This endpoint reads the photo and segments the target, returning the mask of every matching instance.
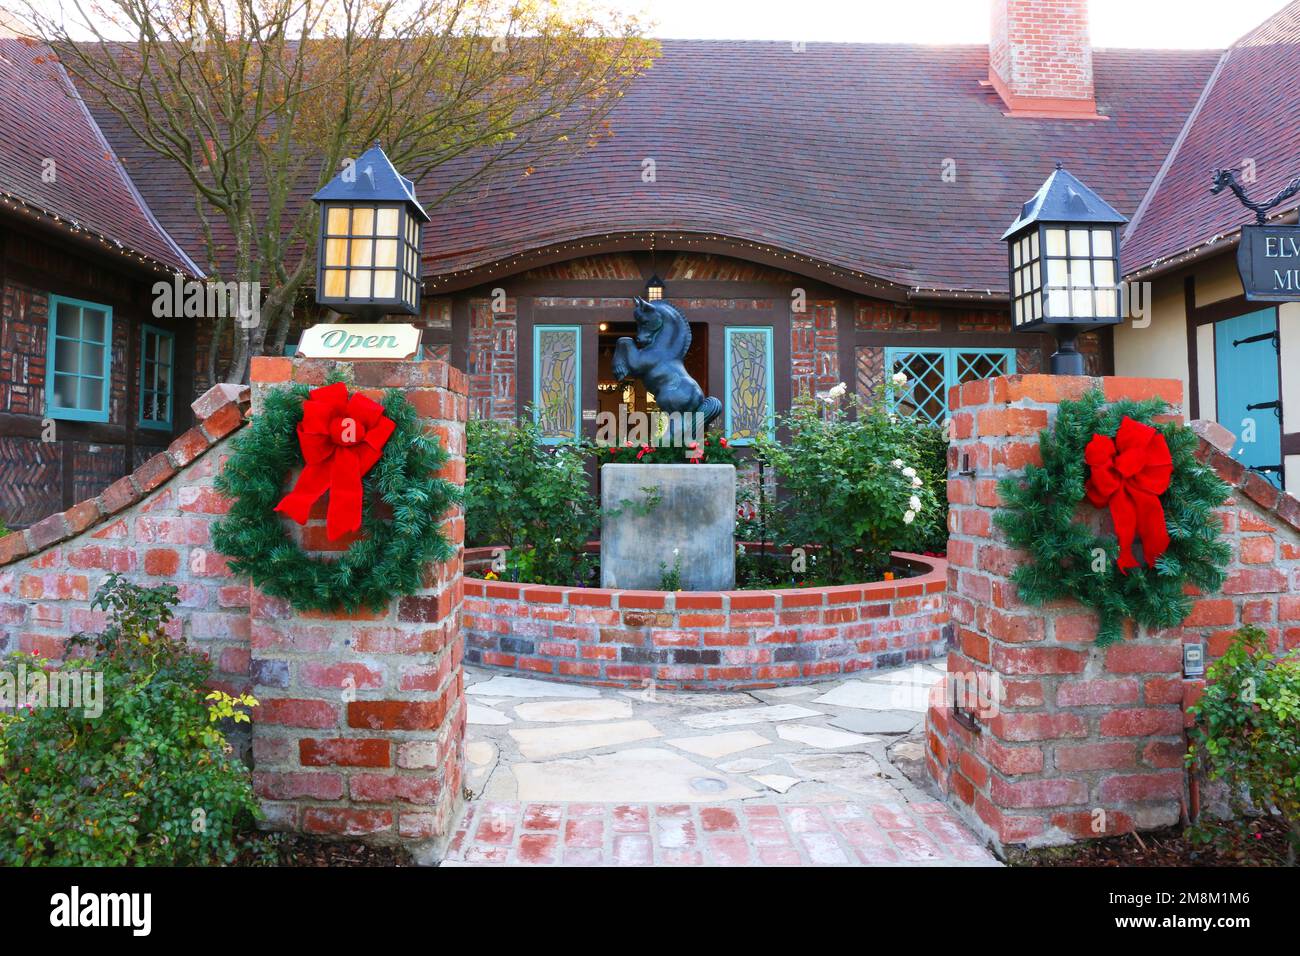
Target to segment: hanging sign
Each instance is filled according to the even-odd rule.
[[[303,332],[298,346],[297,357],[357,360],[379,359],[384,360],[407,360],[417,357],[420,351],[420,330],[409,324],[325,324],[312,326]]]
[[[1300,301],[1300,225],[1252,225],[1241,226],[1241,239],[1237,253],[1238,267],[1246,299],[1252,301],[1278,302]]]

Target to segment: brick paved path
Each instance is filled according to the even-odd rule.
[[[442,865],[719,865],[723,866],[860,865],[996,865],[996,861],[945,806],[911,782],[894,761],[918,763],[923,753],[918,733],[929,692],[942,675],[942,661],[818,684],[741,693],[642,693],[534,680],[467,667],[467,786],[473,794]]]
[[[942,803],[937,802],[860,804],[842,803],[811,805],[744,802],[718,805],[683,805],[535,804],[479,802],[472,805],[443,865],[513,865],[721,866],[990,865],[994,860]]]

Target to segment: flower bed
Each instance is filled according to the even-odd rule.
[[[467,661],[552,678],[614,686],[696,690],[753,689],[813,681],[940,656],[944,650],[943,631],[948,619],[946,600],[947,565],[944,559],[894,552],[895,562],[914,571],[914,576],[900,580],[845,586],[718,592],[672,592],[548,586],[464,577],[463,623]],[[465,551],[466,574],[488,570],[494,548],[470,548]]]

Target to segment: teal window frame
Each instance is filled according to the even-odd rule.
[[[917,354],[942,357],[944,376],[941,398],[943,406],[943,416],[933,424],[941,425],[952,415],[948,402],[948,391],[960,382],[959,369],[959,356],[993,356],[1007,359],[1006,375],[1016,373],[1016,350],[1012,348],[929,347],[923,346],[913,347],[891,346],[885,348],[884,373],[887,380],[895,373],[894,367],[896,360]]]
[[[540,422],[540,338],[542,333],[559,331],[573,332],[575,345],[574,416],[575,432],[572,437],[558,436],[543,436],[543,443],[549,445],[557,445],[567,442],[576,442],[582,438],[582,379],[583,375],[582,356],[582,326],[578,325],[534,325],[532,349],[532,412],[534,423]]]
[[[46,414],[53,419],[99,423],[107,423],[110,419],[111,368],[113,333],[113,308],[105,304],[58,295],[49,295],[47,307],[47,343],[45,389]],[[101,386],[101,410],[61,406],[56,400],[55,381],[57,370],[57,341],[73,341],[85,343],[86,339],[65,337],[57,335],[57,322],[60,304],[105,313],[104,341],[91,343],[103,346],[103,359],[100,378]],[[83,375],[79,370],[73,375],[79,380],[97,378],[92,375]]]
[[[142,428],[166,431],[172,431],[174,420],[174,393],[176,354],[176,338],[175,333],[159,327],[146,324],[141,326],[139,403],[137,423]],[[147,336],[151,334],[170,341],[170,360],[167,366],[167,377],[166,388],[167,404],[165,421],[146,419],[144,414],[146,392],[156,392],[156,389],[146,388],[145,377]]]
[[[747,446],[753,444],[754,438],[734,438],[732,424],[732,339],[734,334],[759,332],[764,334],[766,342],[767,402],[767,436],[775,437],[774,329],[770,326],[729,326],[725,328],[724,347],[724,432],[730,443],[736,446]]]

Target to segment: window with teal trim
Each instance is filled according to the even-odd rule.
[[[577,326],[539,326],[534,326],[533,383],[533,412],[545,441],[551,444],[578,439],[580,428],[581,400],[581,329]]]
[[[52,418],[103,423],[109,421],[109,403],[112,326],[112,310],[110,306],[59,296],[50,296],[48,310],[49,316],[46,377],[46,396],[47,414]]]
[[[885,366],[887,376],[902,372],[908,380],[904,389],[895,393],[896,409],[906,415],[921,418],[933,424],[942,424],[949,416],[948,391],[952,386],[975,380],[1015,374],[1015,349],[964,349],[960,348],[918,349],[892,347],[885,350]]]
[[[724,431],[733,444],[748,445],[760,434],[772,434],[774,413],[773,374],[773,329],[769,327],[728,327],[725,331],[725,398]]]
[[[168,430],[172,427],[173,384],[175,340],[173,333],[147,325],[142,327],[140,403],[139,423],[141,427]]]

